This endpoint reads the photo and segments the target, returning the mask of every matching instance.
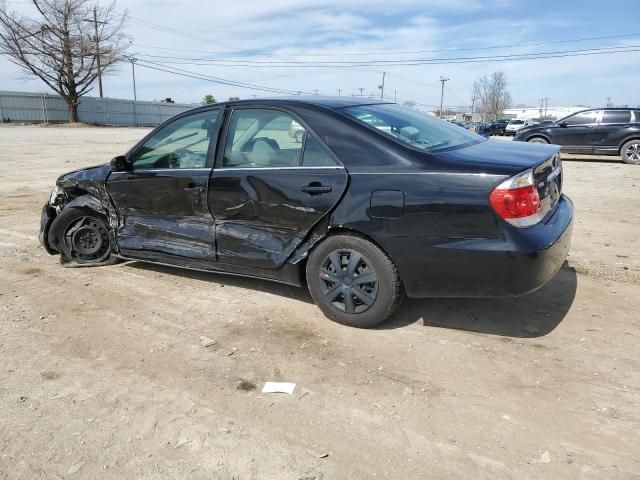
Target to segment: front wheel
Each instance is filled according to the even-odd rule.
[[[548,144],[549,142],[545,139],[541,137],[533,137],[527,140],[528,143],[533,143]]]
[[[624,144],[621,149],[621,157],[624,162],[629,164],[638,165],[640,164],[640,139],[634,139]]]
[[[402,287],[396,267],[386,254],[370,242],[360,237],[345,235],[336,235],[327,238],[312,252],[307,263],[306,274],[308,288],[315,302],[325,315],[332,320],[342,324],[359,328],[368,328],[380,324],[392,316],[400,305],[403,296]]]
[[[102,265],[114,263],[118,260],[111,256],[112,248],[111,240],[107,223],[103,216],[86,208],[67,208],[61,212],[52,225],[50,231],[54,238],[52,244],[61,253],[61,262],[69,266],[81,266]]]

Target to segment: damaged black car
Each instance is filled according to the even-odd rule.
[[[356,327],[373,327],[393,315],[404,297],[485,297],[522,295],[541,287],[556,274],[569,252],[574,206],[562,192],[563,172],[557,146],[493,141],[417,111],[390,103],[350,97],[329,98],[315,97],[231,102],[204,106],[178,115],[156,128],[126,153],[105,164],[60,176],[42,213],[40,239],[47,251],[69,266],[106,265],[122,259],[144,261],[192,269],[254,277],[307,287],[316,303],[329,319]]]

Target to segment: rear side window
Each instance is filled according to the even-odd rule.
[[[317,140],[312,135],[308,134],[307,135],[304,149],[302,165],[306,167],[313,166],[337,166],[333,159],[325,150]]]
[[[603,116],[601,123],[605,124],[616,123],[629,123],[631,120],[631,112],[627,110],[614,110],[610,111],[604,111]]]
[[[589,112],[584,112],[576,114],[570,117],[565,118],[564,121],[568,125],[587,125],[596,123],[598,115],[598,111],[591,111]]]

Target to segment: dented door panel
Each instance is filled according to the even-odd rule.
[[[342,167],[310,168],[279,168],[215,169],[209,183],[209,207],[216,221],[215,231],[219,262],[262,268],[279,268],[302,242],[313,226],[336,205],[346,189],[348,178],[346,171]]]
[[[143,250],[157,251],[176,256],[190,257],[215,261],[214,232],[213,219],[207,208],[206,197],[210,168],[200,169],[162,169],[112,173],[108,182],[108,191],[118,209],[119,226],[117,230],[117,240],[119,249],[125,254]]]

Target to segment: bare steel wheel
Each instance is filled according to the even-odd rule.
[[[634,139],[624,144],[621,149],[621,155],[622,159],[625,163],[637,165],[640,164],[640,139]]]
[[[363,237],[352,235],[333,235],[321,242],[310,254],[306,268],[306,277],[309,290],[315,302],[325,315],[336,322],[355,327],[366,328],[374,326],[386,320],[394,314],[403,299],[403,292],[397,269],[389,257],[375,245]]]
[[[103,222],[95,217],[89,216],[83,216],[73,222],[67,230],[65,236],[65,240],[69,248],[72,258],[79,263],[94,263],[102,261],[110,254],[110,243],[109,234]]]
[[[323,293],[327,301],[343,312],[351,314],[361,313],[369,309],[375,301],[378,293],[378,284],[376,272],[369,261],[362,255],[356,251],[348,249],[342,249],[333,251],[325,257],[319,275],[321,281]]]

